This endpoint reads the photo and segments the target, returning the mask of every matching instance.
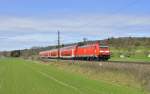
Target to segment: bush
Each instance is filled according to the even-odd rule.
[[[21,54],[20,50],[14,50],[16,51],[12,51],[10,55],[12,56],[10,57],[20,57]]]

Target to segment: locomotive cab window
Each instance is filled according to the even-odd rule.
[[[110,48],[107,46],[100,46],[100,48]]]

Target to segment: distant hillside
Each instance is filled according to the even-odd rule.
[[[102,40],[87,41],[85,42],[78,42],[81,44],[95,42],[100,42],[100,44],[105,45],[107,42],[108,44],[109,45],[113,56],[118,56],[124,54],[122,55],[132,56],[137,53],[139,54],[146,55],[150,54],[150,38],[140,37],[141,38],[137,37],[129,37],[113,38],[113,37],[108,39]],[[57,48],[57,47],[55,44],[54,46],[42,47],[34,47],[30,49],[27,49],[21,50],[21,55],[24,57],[29,57],[39,55],[37,54],[41,51],[53,49]],[[78,43],[74,43],[70,44],[61,45],[61,47],[77,44]],[[8,54],[6,54],[8,52],[3,52],[5,54],[2,54],[2,52],[1,51],[0,55],[5,55],[8,56]]]
[[[146,37],[141,38],[133,37],[124,37],[120,38],[111,38],[109,39],[109,43],[110,47],[112,47],[118,49],[119,47],[119,49],[134,48],[135,49],[139,47],[150,48],[150,38],[144,38]]]
[[[144,58],[150,56],[150,38],[144,38],[146,37],[141,38],[135,37],[124,37],[120,38],[110,38],[109,41],[109,45],[112,53],[112,57],[115,56],[113,57],[118,57],[122,56],[129,57]]]

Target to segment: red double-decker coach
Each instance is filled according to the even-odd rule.
[[[82,60],[108,60],[110,57],[110,51],[108,46],[106,45],[99,45],[101,44],[97,42],[95,43],[91,43],[83,45],[74,45],[61,48],[58,50],[59,49],[54,49],[46,51],[43,51],[39,53],[39,56],[42,58],[58,58],[58,57],[62,59],[70,59],[79,60],[77,59]],[[59,55],[58,53],[59,51]]]

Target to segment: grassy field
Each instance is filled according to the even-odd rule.
[[[148,57],[126,57],[122,58],[118,57],[111,57],[110,61],[126,61],[139,62],[145,62],[150,63],[150,58]]]
[[[148,47],[143,46],[130,48],[130,49],[125,46],[126,47],[118,48],[110,47],[111,54],[112,52],[111,59],[109,60],[118,61],[127,61],[142,62],[150,62],[150,56],[149,58],[150,52],[150,48]],[[120,56],[125,56],[121,58]]]
[[[71,72],[66,70],[62,70],[59,68],[50,64],[44,64],[37,62],[30,61],[26,61],[21,59],[3,58],[4,59],[0,59],[0,94],[145,94],[143,91],[137,88],[124,86],[124,85],[111,84],[106,82],[107,81],[93,80],[84,75],[79,74]]]

